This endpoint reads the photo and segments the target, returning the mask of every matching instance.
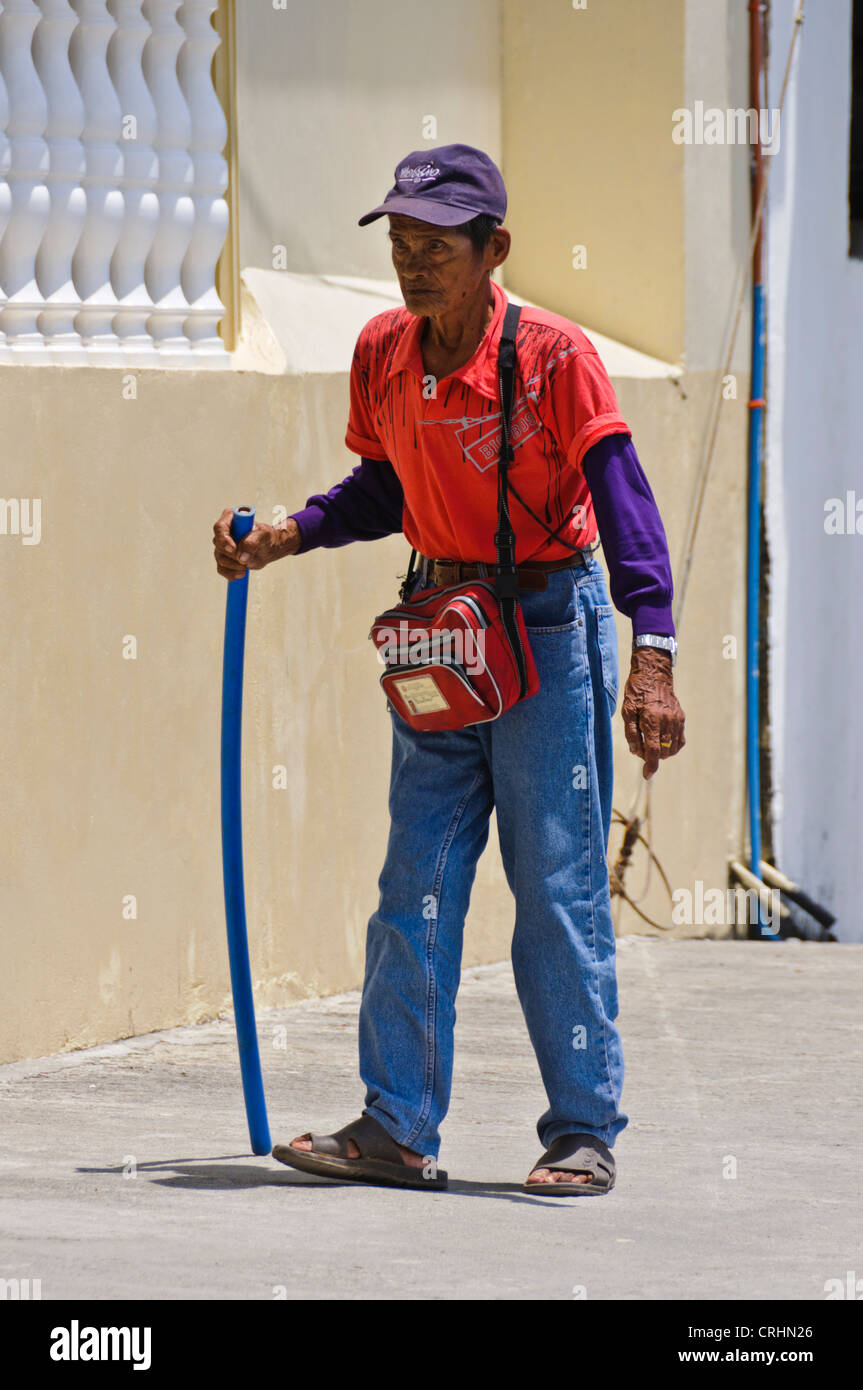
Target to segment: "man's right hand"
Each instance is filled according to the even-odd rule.
[[[224,509],[213,529],[213,541],[217,571],[220,575],[229,580],[241,578],[251,570],[260,570],[276,559],[295,554],[301,543],[301,536],[296,521],[289,517],[283,527],[278,528],[257,522],[250,533],[237,543],[231,538],[230,529],[234,513],[232,509]]]

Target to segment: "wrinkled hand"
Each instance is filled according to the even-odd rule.
[[[237,543],[231,538],[230,529],[234,513],[232,509],[224,509],[213,529],[213,541],[217,572],[228,580],[240,579],[250,570],[259,570],[275,560],[296,553],[301,542],[298,525],[291,517],[286,520],[284,527],[278,528],[262,523],[256,523],[251,532]]]
[[[644,759],[643,777],[647,780],[655,774],[661,760],[675,755],[685,744],[684,730],[685,716],[674,692],[670,654],[659,649],[639,648],[632,652],[631,666],[624,693],[621,710],[627,742],[631,752]]]

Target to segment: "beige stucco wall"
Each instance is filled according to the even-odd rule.
[[[675,144],[672,113],[697,101],[723,109],[747,105],[747,15],[733,0],[662,0],[577,8],[551,0],[503,0],[503,167],[509,194],[513,249],[505,267],[505,287],[608,336],[684,369],[678,383],[612,376],[665,524],[676,582],[681,579],[686,534],[705,458],[713,403],[719,396],[728,331],[747,258],[749,212],[748,149],[723,145]],[[744,843],[744,635],[746,418],[749,348],[747,297],[730,365],[736,381],[722,407],[680,631],[681,653],[674,684],[688,717],[684,753],[664,765],[651,787],[654,845],[673,888],[726,888],[728,858],[741,856]],[[627,814],[641,778],[617,724],[615,804]],[[660,921],[668,918],[668,897],[655,874],[642,908]],[[632,625],[618,614],[622,675],[626,674]],[[622,909],[619,930],[645,929],[633,911]],[[644,883],[644,858],[639,852],[626,885]],[[586,249],[586,268],[573,268],[573,247]],[[727,657],[729,636],[737,640],[737,657]],[[620,837],[612,830],[612,860]]]
[[[0,575],[8,616],[0,695],[7,722],[0,807],[0,913],[5,937],[0,985],[0,1061],[46,1053],[210,1016],[229,1003],[219,840],[219,713],[224,586],[211,563],[210,527],[223,506],[252,500],[266,518],[346,474],[347,355],[340,371],[180,372],[136,372],[137,398],[125,399],[120,371],[52,368],[0,368],[5,497],[42,498],[41,544],[0,536]],[[386,190],[397,155],[422,144],[420,118],[438,112],[438,141],[465,139],[500,155],[510,190],[515,245],[506,286],[588,326],[690,367],[679,381],[612,374],[664,518],[676,566],[696,482],[716,358],[745,209],[745,172],[723,152],[729,207],[712,221],[685,189],[687,178],[708,180],[714,167],[642,134],[685,86],[679,0],[662,26],[641,6],[628,7],[629,30],[619,32],[619,6],[572,11],[544,0],[530,12],[520,0],[478,4],[459,22],[459,43],[444,42],[440,13],[413,3],[393,8],[391,25],[355,19],[347,4],[282,11],[246,2],[240,8],[241,241],[244,265],[268,266],[273,242],[288,243],[292,272],[390,275],[384,247],[355,226],[355,216]],[[259,1003],[339,990],[361,982],[365,922],[374,907],[385,841],[389,732],[367,622],[392,597],[407,549],[393,539],[289,560],[253,577],[248,630],[245,738],[245,836],[248,916]],[[723,635],[743,635],[745,377],[725,407],[687,605],[676,685],[688,716],[685,754],[663,766],[652,787],[655,846],[673,886],[724,886],[727,855],[740,852],[743,799],[743,662],[722,659]],[[493,834],[475,883],[464,961],[496,960],[507,953],[513,914]],[[634,189],[644,213],[637,238],[620,235],[614,203],[601,189]],[[640,776],[617,721],[617,805],[627,810]],[[560,267],[559,225],[589,247],[589,275]],[[685,0],[686,55],[715,24],[701,0]],[[621,110],[608,95],[621,51],[637,96]],[[626,675],[630,624],[619,619],[622,676]],[[668,916],[665,897],[652,892],[645,909]],[[405,45],[424,59],[405,77]],[[123,660],[125,636],[137,638],[137,659]],[[277,766],[288,767],[288,789],[273,788]],[[125,896],[135,895],[138,915],[124,918]],[[500,74],[499,20],[506,41],[502,88]],[[713,74],[736,71],[724,53]]]
[[[663,763],[650,783],[653,847],[673,888],[696,893],[696,879],[708,889],[726,889],[728,859],[740,857],[745,803],[745,611],[744,602],[745,550],[739,539],[745,535],[746,378],[740,378],[738,399],[724,403],[716,450],[678,638],[681,650],[674,676],[675,691],[686,713],[686,745],[678,756]],[[688,373],[680,383],[615,379],[615,389],[663,518],[675,576],[679,576],[692,495],[703,448],[703,424],[714,374]],[[615,724],[615,805],[626,815],[642,782],[641,763],[627,749],[618,708]],[[655,920],[670,926],[670,899],[655,872],[640,908]],[[619,612],[617,618],[622,683],[628,671],[631,625]],[[626,882],[628,892],[636,895],[645,884],[646,858],[639,848]],[[618,930],[652,932],[629,907],[622,906]],[[675,926],[670,935],[724,934],[725,927]],[[612,827],[610,858],[613,863],[620,845],[620,830]],[[729,656],[728,636],[736,640],[736,656]],[[643,816],[646,808],[643,796],[637,810]]]
[[[226,585],[213,568],[210,528],[223,506],[253,501],[265,517],[280,503],[296,509],[315,486],[348,471],[343,441],[347,378],[300,379],[244,373],[141,372],[136,400],[124,399],[120,371],[8,368],[0,370],[0,412],[6,421],[5,495],[42,499],[42,541],[29,547],[10,534],[0,538],[0,570],[10,638],[0,672],[0,697],[7,716],[0,821],[0,918],[4,925],[4,965],[0,987],[0,1059],[40,1054],[210,1016],[228,1001],[219,832],[219,748],[221,649]],[[358,982],[365,920],[373,906],[385,835],[388,721],[367,630],[370,617],[390,598],[405,548],[396,541],[284,562],[251,580],[245,712],[245,832],[248,911],[256,980],[269,982],[262,999],[338,990]],[[289,789],[273,790],[273,767],[289,768]],[[136,660],[123,660],[123,643],[130,634],[137,642]],[[136,895],[137,917],[124,920],[124,895]]]
[[[273,267],[273,246],[284,246],[289,271],[381,276],[390,273],[385,221],[359,229],[357,218],[381,201],[392,184],[395,163],[412,150],[453,142],[474,144],[500,159],[500,0],[386,0],[370,5],[348,0],[327,0],[327,4],[290,4],[276,11],[269,0],[242,0],[237,5],[240,249],[242,266]]]
[[[725,144],[690,144],[673,147],[684,152],[684,253],[680,261],[684,287],[685,342],[684,361],[690,373],[717,368],[724,359],[732,315],[742,284],[748,289],[750,218],[750,158],[748,148]],[[685,90],[675,105],[692,110],[696,101],[724,111],[748,108],[748,7],[731,0],[686,0],[685,43]],[[731,365],[736,372],[747,372],[750,365],[750,301],[746,294]]]
[[[221,506],[253,501],[265,518],[276,505],[296,509],[310,492],[344,474],[352,463],[342,444],[348,382],[345,374],[298,377],[240,373],[140,373],[137,400],[124,399],[121,372],[6,367],[0,371],[0,412],[7,421],[6,494],[42,499],[42,541],[29,547],[10,534],[0,539],[0,574],[10,636],[0,672],[0,700],[7,715],[0,822],[4,964],[0,986],[0,1060],[37,1055],[210,1016],[229,1003],[219,840],[220,667],[225,586],[214,570],[209,532]],[[244,807],[248,917],[259,1003],[340,990],[361,981],[365,923],[377,900],[377,879],[385,846],[389,727],[367,631],[369,618],[391,598],[406,558],[404,542],[396,538],[283,561],[251,579],[246,678]],[[704,643],[693,620],[677,684],[690,717],[686,754],[662,769],[653,793],[657,849],[675,885],[696,876],[721,884],[739,792],[741,664],[721,663],[712,626]],[[686,468],[694,413],[669,381],[615,382],[650,473],[657,473],[669,436],[679,437]],[[465,963],[497,959],[507,953],[513,913],[493,835],[480,867],[466,937]],[[740,563],[716,532],[693,576],[693,612],[721,615],[720,628],[739,626]],[[715,505],[729,527],[739,521],[742,497],[733,479],[741,411],[727,425],[732,448],[716,479]],[[640,767],[624,748],[618,720],[618,804],[627,805]],[[672,543],[679,532],[679,496],[656,482]],[[287,766],[288,789],[273,789],[273,771]],[[136,918],[123,918],[126,894],[137,898]],[[122,657],[127,637],[137,639],[137,659]],[[628,635],[621,621],[621,662],[625,672]]]
[[[700,372],[718,364],[728,323],[732,288],[746,254],[749,221],[748,152],[728,145],[675,144],[672,114],[697,102],[722,109],[748,106],[747,13],[731,0],[630,0],[576,9],[557,0],[502,0],[503,28],[502,144],[514,245],[507,269],[509,282],[523,294],[642,351]],[[748,326],[744,317],[733,364],[743,370],[748,360]],[[573,249],[584,247],[587,265],[573,267]]]
[[[662,0],[660,21],[655,3],[593,4],[578,10],[557,0],[504,0],[503,142],[510,209],[508,224],[516,238],[508,273],[520,292],[540,303],[554,303],[567,316],[662,359],[675,362],[683,356],[684,286],[682,275],[684,168],[682,148],[671,141],[671,111],[682,104],[684,81],[684,0]],[[573,247],[586,248],[586,268],[573,269]]]
[[[579,10],[555,0],[443,0],[434,7],[412,0],[357,7],[348,0],[275,10],[269,0],[245,0],[237,8],[239,213],[241,265],[272,268],[274,248],[283,248],[288,271],[381,277],[391,273],[383,223],[358,229],[356,219],[388,191],[396,161],[410,150],[456,141],[482,146],[501,164],[507,184],[514,245],[508,268],[509,280],[524,295],[657,357],[702,369],[713,361],[725,325],[728,281],[744,252],[747,217],[747,159],[727,147],[681,146],[672,141],[672,111],[698,99],[721,107],[746,105],[746,20],[732,0],[662,0],[661,23],[651,3],[593,4]],[[573,269],[573,246],[586,247],[587,268]]]

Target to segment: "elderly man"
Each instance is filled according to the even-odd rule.
[[[366,1089],[363,1115],[332,1135],[303,1134],[272,1152],[294,1168],[337,1178],[437,1190],[447,1183],[437,1164],[441,1124],[449,1105],[463,928],[476,867],[496,808],[502,858],[516,907],[512,954],[515,983],[549,1102],[536,1127],[544,1151],[523,1187],[549,1195],[601,1195],[615,1185],[614,1142],[628,1120],[620,1105],[623,1076],[607,854],[612,802],[612,720],[618,693],[617,643],[610,596],[593,548],[599,529],[615,605],[633,621],[633,650],[622,710],[628,744],[649,777],[684,745],[684,716],[673,689],[672,577],[663,525],[606,373],[591,342],[574,322],[525,306],[518,327],[510,477],[521,608],[540,680],[539,691],[493,720],[453,731],[417,732],[390,705],[393,739],[389,841],[377,908],[369,922],[359,1033],[360,1073]],[[496,359],[507,297],[490,278],[510,249],[504,181],[490,157],[467,145],[450,145],[411,153],[396,167],[394,188],[359,224],[388,216],[392,258],[406,306],[375,316],[360,333],[352,363],[347,445],[362,461],[344,481],[314,497],[279,530],[259,524],[238,550],[230,538],[230,510],[214,527],[217,569],[229,581],[278,558],[403,532],[422,560],[411,591],[495,573],[498,482],[487,442],[501,421]]]

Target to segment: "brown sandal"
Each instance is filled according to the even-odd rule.
[[[437,1169],[432,1160],[424,1161],[423,1167],[415,1168],[406,1163],[397,1144],[379,1122],[371,1115],[365,1114],[333,1134],[321,1136],[309,1134],[312,1150],[299,1150],[290,1145],[275,1145],[271,1155],[282,1163],[308,1173],[336,1179],[427,1190],[445,1190],[449,1182],[447,1173]],[[354,1141],[359,1151],[359,1158],[349,1157],[349,1140]]]
[[[524,1182],[522,1191],[537,1192],[557,1196],[604,1195],[615,1186],[615,1161],[611,1152],[605,1144],[595,1136],[587,1133],[576,1133],[562,1136],[555,1140],[533,1167],[532,1172],[542,1168],[586,1174],[592,1180],[585,1183],[570,1181],[558,1182]]]

